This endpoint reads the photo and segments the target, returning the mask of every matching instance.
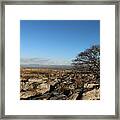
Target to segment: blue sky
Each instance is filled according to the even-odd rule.
[[[21,20],[20,23],[20,52],[21,64],[31,64],[52,65],[61,65],[63,64],[68,65],[70,64],[72,59],[74,59],[77,55],[79,53],[90,47],[94,44],[100,44],[100,21],[98,20]]]

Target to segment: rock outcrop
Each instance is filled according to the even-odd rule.
[[[26,76],[25,72],[22,76],[25,76],[25,78],[23,77],[23,81],[21,77],[20,86],[20,99],[23,100],[99,100],[100,98],[100,87],[99,83],[96,83],[96,80],[95,80],[93,75],[91,74],[85,74],[75,73],[70,70],[68,71],[62,70],[64,71],[58,70],[54,71],[52,70],[50,71],[49,69],[49,72],[44,71],[40,71],[38,75],[34,70],[33,74],[28,72]],[[29,74],[30,74],[30,76],[34,76],[32,77],[29,77]],[[37,77],[35,77],[36,74]],[[38,73],[38,71],[36,72]],[[26,80],[24,79],[26,78]]]

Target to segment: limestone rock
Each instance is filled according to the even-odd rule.
[[[20,98],[23,99],[29,98],[29,97],[37,95],[36,94],[36,92],[32,91],[27,91],[25,92],[21,92],[20,94]]]
[[[93,84],[95,83],[91,84],[86,83],[85,85],[84,83],[84,88],[86,88],[90,89],[99,87],[99,84]]]
[[[75,93],[71,95],[68,99],[69,100],[76,100],[79,95],[78,93]]]
[[[41,84],[37,86],[36,92],[39,93],[43,94],[50,90],[50,85],[45,83],[46,84]]]
[[[82,98],[82,100],[99,100],[100,98],[100,89],[94,89],[85,93],[83,93]]]

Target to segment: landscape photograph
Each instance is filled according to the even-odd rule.
[[[100,100],[100,20],[20,20],[20,100]]]

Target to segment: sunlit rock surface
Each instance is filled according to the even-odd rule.
[[[69,70],[64,70],[42,69],[23,69],[22,73],[21,71],[20,91],[20,99],[23,100],[99,100],[100,98],[100,84],[95,81],[98,81],[94,79],[94,75],[93,75],[89,73],[88,74],[74,73],[73,71]]]

